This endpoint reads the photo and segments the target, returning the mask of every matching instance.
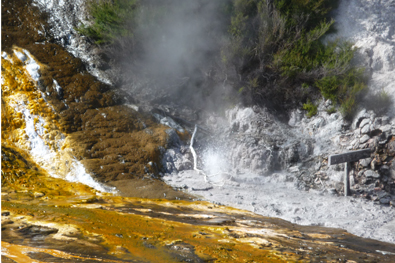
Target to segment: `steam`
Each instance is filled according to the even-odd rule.
[[[181,103],[186,100],[189,106],[196,106],[200,108],[207,105],[203,101],[209,96],[215,96],[216,85],[214,80],[218,75],[218,64],[221,44],[227,29],[227,22],[225,14],[226,0],[213,1],[205,0],[189,0],[181,1],[174,0],[170,1],[152,1],[144,2],[140,8],[137,20],[137,27],[135,31],[135,38],[140,42],[136,44],[137,51],[131,61],[123,61],[127,64],[132,65],[129,69],[133,76],[130,87],[135,95],[143,95],[145,100],[159,100],[163,103],[163,97],[169,98],[174,102]]]
[[[231,166],[226,156],[224,149],[217,147],[210,147],[204,151],[202,157],[203,164],[204,170],[207,174],[209,178],[210,182],[218,184],[224,184],[225,181],[230,180],[231,176],[230,174]]]
[[[199,67],[203,67],[209,54],[218,48],[216,41],[217,35],[222,29],[217,17],[218,7],[217,1],[170,1],[168,4],[162,5],[165,13],[162,18],[155,21],[151,24],[151,28],[141,28],[144,41],[145,54],[143,62],[147,65],[146,69],[150,70],[154,74],[181,77],[191,77]],[[145,15],[143,11],[142,15]]]

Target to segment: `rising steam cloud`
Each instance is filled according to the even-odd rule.
[[[220,49],[227,29],[227,20],[225,10],[227,6],[225,0],[216,1],[200,0],[174,0],[170,1],[148,1],[143,4],[138,12],[138,22],[136,27],[135,34],[140,43],[140,48],[132,62],[124,61],[132,65],[129,70],[134,77],[131,89],[136,93],[144,93],[144,100],[161,99],[165,96],[170,97],[178,101],[187,99],[194,95],[193,103],[202,104],[202,99],[207,99],[208,96],[214,96],[213,92],[216,85],[214,80],[218,75]],[[196,94],[200,94],[198,99]]]

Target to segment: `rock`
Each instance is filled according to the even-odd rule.
[[[359,127],[360,127],[361,122],[365,119],[369,119],[370,117],[366,110],[367,109],[362,109],[362,110],[358,112],[354,119],[354,121],[352,125],[352,128],[353,130]]]
[[[184,129],[170,117],[168,116],[163,116],[159,114],[155,113],[153,115],[158,121],[160,123],[169,127],[173,129],[175,129],[182,133],[184,132]]]
[[[359,162],[361,166],[366,167],[368,167],[370,164],[372,160],[372,158],[364,158],[366,159],[361,159]]]
[[[390,195],[386,195],[386,196],[380,198],[379,201],[381,204],[391,204],[389,203],[393,200],[392,199]]]
[[[378,144],[383,145],[385,145],[388,141],[390,138],[390,133],[388,132],[384,132],[379,136],[378,137]]]
[[[363,143],[367,142],[370,138],[370,136],[365,134],[365,135],[360,138],[359,142],[362,143]]]
[[[378,118],[376,118],[373,122],[372,127],[373,125],[373,129],[378,129],[382,124],[382,118],[380,117]]]
[[[376,179],[380,178],[380,174],[377,173],[377,172],[370,170],[368,170],[364,172],[365,176],[368,178],[372,178]]]
[[[181,143],[181,141],[177,133],[174,129],[169,129],[165,131],[168,135],[166,148],[174,147],[179,147]]]
[[[380,168],[380,172],[381,174],[385,174],[385,175],[389,174],[390,170],[389,166],[385,165],[382,165]]]
[[[288,120],[288,125],[292,126],[296,126],[300,124],[300,123],[303,118],[303,112],[299,109],[295,109],[297,110],[292,111],[290,115],[289,122]]]
[[[388,116],[385,116],[381,117],[381,123],[382,125],[386,125],[389,124],[389,117]]]
[[[369,124],[366,125],[361,128],[361,134],[366,134],[370,132],[371,131],[370,126]]]
[[[383,132],[391,132],[392,126],[390,124],[386,124],[388,125],[381,126],[379,129]]]
[[[359,128],[363,128],[364,127],[370,123],[370,119],[368,118],[364,118],[366,119],[363,119],[359,125]]]
[[[364,175],[365,170],[360,170],[362,171],[359,171],[357,176],[360,177],[363,175]]]
[[[179,162],[175,163],[175,168],[179,171],[187,170],[191,170],[193,167],[193,165],[191,161],[187,160],[183,161],[185,162]]]

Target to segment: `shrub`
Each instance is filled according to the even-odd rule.
[[[364,107],[375,112],[379,114],[385,114],[387,110],[391,108],[393,104],[393,102],[390,97],[388,93],[384,90],[382,90],[382,91],[375,94],[370,94],[372,95],[367,96]]]
[[[315,105],[309,100],[308,99],[307,103],[303,104],[303,109],[306,110],[307,110],[307,117],[310,118],[315,115],[317,114],[317,105]]]
[[[96,44],[112,44],[122,38],[131,38],[133,35],[133,27],[136,9],[138,4],[137,0],[116,0],[112,1],[106,0],[90,0],[87,4],[89,14],[92,18],[91,25],[83,25],[76,30],[80,33],[93,39]]]

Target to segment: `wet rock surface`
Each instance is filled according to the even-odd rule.
[[[72,200],[65,196],[61,196],[38,203],[33,198],[28,201],[20,202],[22,196],[27,194],[22,192],[17,196],[10,196],[2,202],[2,255],[5,262],[11,258],[19,262],[33,260],[69,262],[77,261],[94,262],[98,260],[105,262],[176,262],[180,261],[201,262],[224,260],[238,262],[251,259],[262,261],[270,260],[274,262],[309,261],[354,260],[358,262],[390,262],[394,260],[395,249],[392,244],[359,238],[341,230],[318,227],[302,227],[279,219],[260,216],[254,213],[205,202],[194,202],[159,200],[105,196],[90,198],[82,197]]]

